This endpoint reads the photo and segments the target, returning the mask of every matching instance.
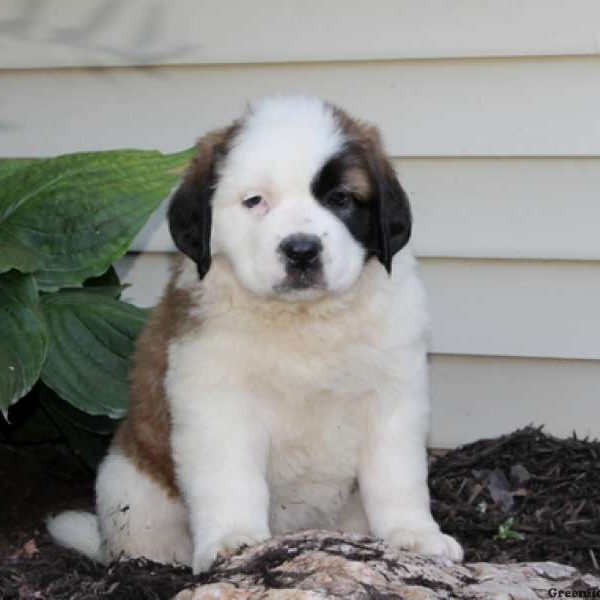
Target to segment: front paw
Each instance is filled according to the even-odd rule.
[[[250,534],[239,532],[231,532],[220,537],[215,541],[210,542],[198,545],[194,552],[192,564],[193,573],[198,574],[208,570],[214,561],[218,553],[223,552],[233,552],[244,546],[251,546],[271,537],[267,534]]]
[[[445,557],[455,562],[462,562],[464,554],[462,547],[455,539],[450,536],[434,530],[402,529],[397,529],[390,535],[386,537],[386,541],[394,546],[417,553],[435,556]]]

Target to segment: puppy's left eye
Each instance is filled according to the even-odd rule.
[[[242,203],[246,208],[251,208],[260,204],[262,200],[262,196],[258,195],[253,195],[243,200]]]
[[[341,190],[334,190],[327,195],[326,200],[327,204],[335,208],[345,208],[350,205],[352,199],[352,195],[348,192]]]

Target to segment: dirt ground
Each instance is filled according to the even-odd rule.
[[[430,474],[433,510],[443,529],[457,537],[465,547],[467,561],[490,561],[501,562],[550,560],[573,565],[585,572],[600,573],[600,443],[572,438],[561,441],[546,435],[539,429],[528,428],[500,438],[476,442],[432,459]],[[59,599],[109,598],[120,599],[169,598],[184,587],[204,579],[192,576],[189,570],[140,561],[101,566],[52,544],[44,531],[43,519],[46,514],[66,508],[86,508],[92,505],[92,476],[62,448],[51,446],[45,448],[0,448],[0,479],[2,487],[0,510],[0,599],[54,598]]]

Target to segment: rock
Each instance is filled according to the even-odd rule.
[[[561,596],[551,590],[588,591],[588,596],[574,594],[562,597],[600,597],[600,578],[580,572],[573,567],[550,562],[505,564],[477,563],[458,565],[443,559],[422,556],[393,548],[381,541],[365,536],[318,530],[311,530],[277,537],[227,556],[220,555],[210,571],[203,576],[204,585],[181,591],[173,600],[246,600],[258,598],[272,600],[310,600],[320,598],[339,598],[360,600],[401,598],[407,600],[456,599],[534,600]]]

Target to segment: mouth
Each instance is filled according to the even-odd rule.
[[[327,288],[324,279],[323,274],[321,269],[314,269],[304,270],[289,269],[285,278],[279,283],[275,285],[273,289],[276,294],[284,296],[309,297],[316,295],[315,292],[321,292]]]

